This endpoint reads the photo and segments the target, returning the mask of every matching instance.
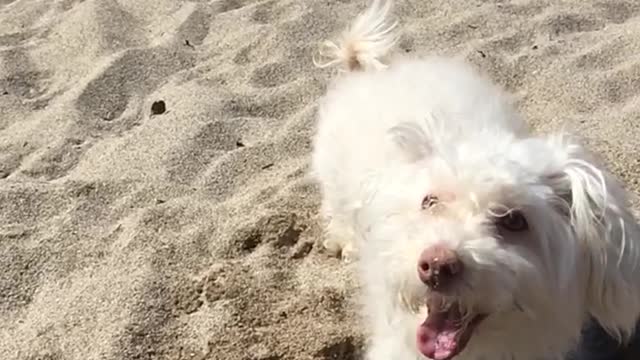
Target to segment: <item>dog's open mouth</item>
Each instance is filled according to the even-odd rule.
[[[449,360],[461,352],[469,341],[475,328],[487,316],[482,314],[472,315],[468,314],[463,316],[458,305],[454,304],[445,308],[434,303],[438,299],[430,299],[427,305],[429,309],[429,313],[426,319],[417,329],[417,343],[418,349],[422,354],[431,359],[438,360]]]

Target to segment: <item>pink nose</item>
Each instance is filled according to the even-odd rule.
[[[418,274],[421,281],[434,290],[439,290],[450,285],[457,278],[461,276],[463,269],[463,264],[455,252],[442,246],[433,246],[423,251],[418,260]]]

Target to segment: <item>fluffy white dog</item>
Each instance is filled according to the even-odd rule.
[[[508,96],[462,61],[437,57],[422,59],[387,59],[396,39],[395,23],[388,23],[389,2],[376,1],[357,18],[337,43],[325,42],[322,53],[328,58],[318,66],[340,65],[344,70],[321,101],[313,157],[313,171],[322,188],[322,213],[328,221],[325,247],[350,258],[356,254],[364,289],[364,308],[371,340],[367,353],[368,360],[448,359],[465,360],[521,360],[560,359],[576,342],[589,313],[622,341],[632,333],[640,312],[639,228],[631,214],[623,187],[580,146],[562,134],[534,137],[510,104]]]

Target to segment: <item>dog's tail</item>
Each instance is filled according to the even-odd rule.
[[[389,22],[388,16],[392,5],[390,0],[373,0],[369,8],[359,15],[349,27],[343,33],[337,44],[332,41],[326,41],[321,45],[320,54],[325,60],[321,62],[314,60],[315,65],[322,68],[339,65],[348,71],[355,71],[372,69],[376,70],[383,69],[386,65],[383,60],[397,41],[397,35],[394,31],[398,22]]]

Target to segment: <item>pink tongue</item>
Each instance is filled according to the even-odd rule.
[[[418,327],[417,334],[417,345],[420,352],[424,355],[431,359],[438,360],[448,360],[458,353],[458,342],[456,338],[461,329],[459,325],[461,322],[455,311],[450,310],[445,312],[430,313],[423,324]]]

